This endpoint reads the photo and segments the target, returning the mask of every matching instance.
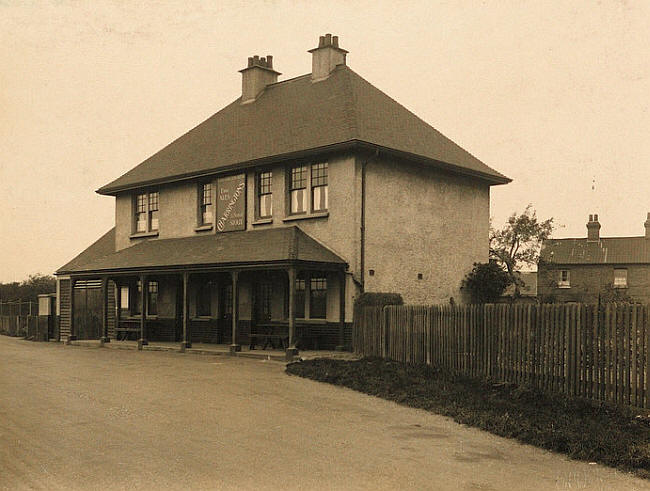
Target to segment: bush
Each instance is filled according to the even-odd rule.
[[[404,303],[400,293],[374,292],[365,292],[355,299],[355,306],[374,306],[397,305],[403,305]]]
[[[463,288],[469,292],[473,303],[493,303],[502,295],[505,290],[511,283],[508,273],[501,268],[496,262],[490,262],[488,263],[475,263],[471,272],[467,274],[463,282]]]

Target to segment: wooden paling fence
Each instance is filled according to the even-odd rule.
[[[15,336],[28,336],[37,331],[38,327],[38,302],[17,300],[8,302],[0,301],[0,334]]]
[[[426,363],[475,377],[488,377],[500,381],[532,385],[546,390],[634,407],[650,408],[650,309],[648,305],[628,304],[608,304],[603,306],[579,304],[553,304],[521,305],[498,304],[478,306],[364,306],[356,308],[353,332],[353,348],[356,353],[365,356],[377,356],[411,364]]]

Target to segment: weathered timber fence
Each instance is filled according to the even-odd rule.
[[[8,302],[0,301],[0,334],[12,336],[28,337],[34,335],[38,330],[38,302],[24,301],[19,301]]]
[[[503,305],[476,306],[365,306],[356,308],[353,332],[353,349],[362,356],[378,356],[406,363],[423,363],[435,365],[467,375],[536,386],[545,390],[635,407],[650,408],[650,306],[634,304],[608,304],[604,306],[577,304]]]

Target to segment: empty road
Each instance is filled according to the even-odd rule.
[[[163,352],[143,352],[37,343],[0,336],[0,489],[419,489],[452,490],[584,489],[621,490],[650,489],[650,483],[602,466],[568,460],[564,457],[458,425],[447,418],[398,405],[348,390],[285,375],[280,362]]]

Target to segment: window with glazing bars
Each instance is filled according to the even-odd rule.
[[[295,287],[294,300],[295,298],[295,318],[305,318],[305,303],[306,299],[305,295],[306,289],[306,280],[303,278],[296,278]]]
[[[159,222],[158,214],[159,212],[159,192],[149,192],[149,226],[152,231],[158,230]]]
[[[292,214],[299,213],[305,213],[307,210],[307,166],[297,166],[292,168],[291,167],[290,182],[290,211]]]
[[[147,193],[143,194],[136,195],[136,211],[135,215],[136,225],[136,232],[147,232]]]
[[[312,164],[311,169],[312,206],[312,211],[323,211],[328,209],[328,163],[318,163],[316,164]]]
[[[159,212],[159,192],[155,192],[143,193],[136,195],[135,202],[135,233],[153,231],[157,231],[159,224],[158,214]]]
[[[212,183],[203,183],[200,188],[200,215],[201,225],[208,225],[212,224],[213,219],[212,208]]]
[[[326,305],[327,281],[325,277],[320,277],[312,276],[310,282],[310,318],[317,319],[326,317]]]
[[[268,218],[272,216],[272,174],[271,170],[266,172],[262,172],[258,174],[257,191],[258,189],[258,210],[259,218]]]
[[[148,284],[147,312],[147,315],[157,315],[158,286],[159,286],[157,281],[149,281]]]

